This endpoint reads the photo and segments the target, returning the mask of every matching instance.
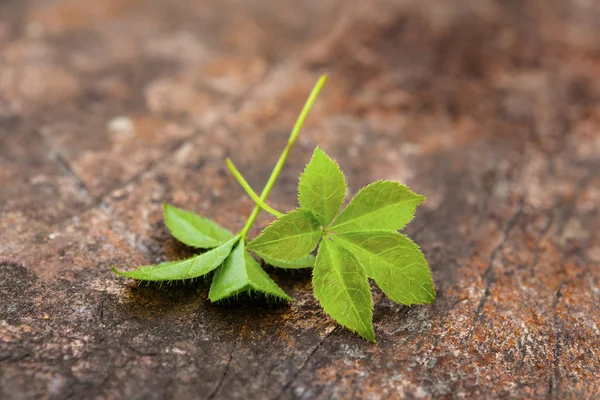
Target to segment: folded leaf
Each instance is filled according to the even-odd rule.
[[[139,280],[148,281],[169,281],[191,279],[205,275],[221,265],[230,253],[233,246],[238,239],[236,237],[216,248],[199,255],[183,260],[166,262],[156,265],[141,266],[135,270],[126,272],[116,270],[113,266],[113,271],[122,276]]]
[[[186,245],[198,248],[211,248],[216,247],[226,242],[232,238],[233,234],[209,219],[201,217],[193,212],[181,209],[171,205],[164,203],[164,215],[165,223],[174,237]]]
[[[346,232],[372,230],[399,230],[412,220],[417,206],[424,201],[425,197],[414,193],[406,186],[394,181],[377,181],[361,189],[341,213],[329,230],[333,232]]]
[[[310,268],[314,266],[315,262],[315,255],[309,254],[298,261],[294,262],[284,262],[277,260],[270,259],[267,257],[262,257],[263,261],[272,266],[285,269],[295,269]]]
[[[373,309],[371,292],[366,273],[364,269],[350,252],[327,239],[323,239],[318,252],[315,266],[313,270],[313,285],[315,296],[327,314],[328,314],[340,324],[357,333],[366,339],[375,342],[375,336],[372,321],[372,313]]]
[[[302,209],[297,209],[283,216],[265,228],[261,234],[248,244],[247,248],[251,250],[260,256],[275,260],[287,262],[292,262],[299,261],[315,249],[322,234],[319,222],[310,211]]]
[[[406,236],[392,231],[373,231],[371,232],[355,232],[332,235],[332,240],[353,253],[365,268],[369,277],[373,278],[385,294],[396,302],[408,305],[415,304],[434,303],[436,296],[430,270],[426,260],[419,247]]]
[[[292,300],[267,274],[258,263],[245,249],[243,240],[241,240],[234,249],[224,263],[217,271],[214,275],[209,294],[209,299],[214,302],[233,296],[240,293],[255,291],[286,301]]]
[[[299,193],[298,197],[301,208],[309,210],[314,214],[321,225],[326,226],[332,221],[339,212],[345,198],[347,186],[344,175],[337,163],[317,146],[312,157],[301,176],[299,182]]]

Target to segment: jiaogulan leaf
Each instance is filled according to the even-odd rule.
[[[317,146],[312,157],[301,176],[299,182],[298,193],[298,197],[301,208],[309,210],[314,214],[321,225],[326,226],[334,219],[339,212],[345,198],[347,186],[344,175],[337,163]]]
[[[325,311],[329,315],[339,323],[370,341],[376,341],[372,322],[372,313],[373,309],[371,292],[366,273],[364,269],[350,252],[325,238],[321,243],[313,272],[313,285],[315,296]]]
[[[178,261],[166,262],[156,265],[141,266],[135,270],[126,272],[116,270],[113,266],[113,271],[122,276],[144,281],[168,281],[192,279],[205,275],[221,265],[230,253],[233,246],[238,238],[236,237],[218,247],[199,255],[183,260]]]
[[[164,203],[164,215],[165,223],[174,237],[186,245],[198,248],[211,248],[216,247],[228,241],[233,237],[232,233],[217,224],[209,219],[201,217],[193,212],[181,209],[171,205]]]
[[[330,230],[336,233],[371,230],[400,230],[413,219],[416,208],[425,198],[412,192],[408,187],[397,182],[384,180],[372,183],[360,190],[334,222]]]
[[[319,222],[310,211],[302,209],[297,209],[283,216],[265,228],[261,234],[248,244],[247,248],[251,250],[260,256],[275,260],[287,262],[292,262],[299,261],[315,249],[322,234]]]
[[[298,261],[292,262],[285,262],[277,260],[270,259],[263,256],[262,258],[266,263],[275,267],[286,269],[295,269],[310,268],[314,266],[315,262],[315,255],[309,254]]]
[[[369,277],[373,278],[377,284],[388,297],[397,302],[405,305],[429,303],[433,303],[436,296],[430,270],[426,260],[419,247],[406,236],[393,231],[373,231],[369,232],[355,232],[332,235],[332,240],[353,253],[365,268]]]
[[[275,297],[280,300],[288,301],[292,300],[267,274],[258,263],[245,249],[243,240],[240,241],[223,264],[214,275],[209,294],[209,299],[214,302],[242,293],[257,291],[267,296]]]

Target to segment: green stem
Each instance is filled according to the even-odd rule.
[[[269,213],[278,218],[285,214],[276,210],[267,204],[260,200],[259,196],[255,192],[250,186],[243,176],[235,166],[231,160],[232,159],[226,158],[226,164],[228,168],[238,182],[254,202],[259,206],[265,211]]]
[[[314,103],[328,76],[322,75],[313,89],[302,110],[298,117],[290,135],[288,142],[274,168],[261,194],[260,199],[261,203],[265,201],[274,185],[279,174],[296,139],[309,111]],[[252,225],[255,221],[261,209],[257,204],[252,212],[240,233],[241,238],[245,238]]]

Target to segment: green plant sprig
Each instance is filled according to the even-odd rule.
[[[359,191],[345,208],[341,210],[347,190],[346,178],[336,162],[317,146],[299,181],[298,197],[301,207],[279,217],[246,247],[261,257],[288,263],[301,259],[318,248],[313,274],[313,287],[315,296],[327,314],[344,326],[371,341],[376,341],[372,321],[372,298],[368,278],[372,279],[389,298],[398,303],[406,305],[432,303],[435,299],[435,291],[428,264],[419,247],[406,236],[399,233],[413,218],[417,207],[425,198],[412,192],[409,188],[397,182],[384,180],[373,182]]]
[[[428,264],[418,246],[407,237],[399,233],[413,218],[417,207],[425,198],[412,192],[405,186],[393,181],[377,181],[360,190],[345,209],[341,210],[347,189],[345,176],[335,161],[317,147],[299,180],[298,197],[300,207],[285,214],[268,205],[266,200],[276,181],[304,122],[326,80],[326,76],[322,76],[313,89],[299,116],[287,142],[260,196],[250,186],[231,160],[226,158],[226,166],[256,205],[240,232],[236,235],[212,221],[196,214],[164,203],[165,222],[172,235],[184,244],[208,251],[187,259],[140,267],[128,272],[112,269],[117,274],[142,281],[169,281],[192,280],[214,271],[208,298],[213,302],[236,296],[241,293],[259,292],[267,297],[282,301],[291,301],[290,297],[272,280],[248,250],[261,257],[266,263],[280,268],[293,269],[313,267],[313,287],[315,296],[327,314],[339,323],[370,341],[376,341],[371,315],[373,308],[369,278],[373,280],[389,298],[398,303],[408,305],[435,302],[435,291]],[[247,236],[261,209],[278,219],[264,229],[259,236],[249,242]],[[318,248],[316,257],[311,253]]]
[[[287,301],[292,300],[267,274],[258,263],[246,250],[247,235],[262,207],[256,205],[241,231],[235,235],[213,222],[194,213],[165,203],[163,208],[165,222],[172,235],[181,242],[192,247],[210,250],[187,259],[140,267],[132,271],[119,271],[113,265],[113,271],[120,275],[142,281],[179,281],[192,280],[215,271],[208,298],[214,302],[246,292],[258,292],[278,300]],[[317,82],[298,117],[287,143],[278,160],[258,200],[263,205],[273,187],[294,144],[310,110],[327,79],[323,75]],[[290,263],[273,260],[271,264],[284,268],[301,268],[311,266],[314,262],[314,256],[308,256]],[[238,172],[239,177],[245,181]],[[233,165],[230,160],[228,164]]]

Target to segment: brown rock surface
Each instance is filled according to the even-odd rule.
[[[600,398],[600,43],[600,3],[592,0],[505,1],[469,0],[422,2],[418,0],[337,1],[145,0],[4,0],[0,2],[0,399],[126,398],[274,399],[279,398]],[[435,305],[410,308],[394,304],[374,288],[377,343],[373,345],[339,327],[322,313],[311,293],[310,272],[268,272],[296,300],[288,306],[274,306],[257,299],[216,306],[207,301],[208,281],[189,285],[141,287],[110,272],[110,264],[128,267],[180,257],[190,251],[170,238],[161,218],[161,201],[168,201],[212,217],[232,230],[239,229],[253,206],[224,168],[224,156],[232,157],[256,189],[264,184],[309,89],[324,70],[331,76],[270,199],[278,209],[294,208],[297,178],[316,143],[337,159],[346,173],[352,193],[376,178],[401,180],[429,198],[406,231],[422,248],[431,265],[439,297]]]

